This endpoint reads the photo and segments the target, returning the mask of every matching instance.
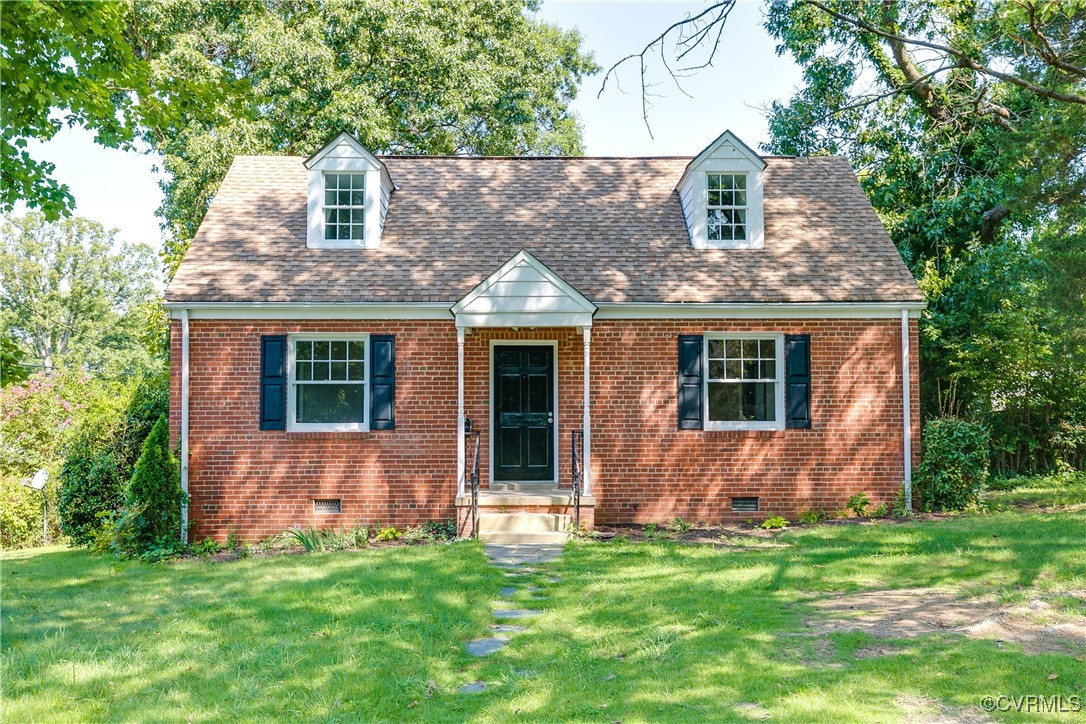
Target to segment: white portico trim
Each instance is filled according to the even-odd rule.
[[[483,328],[571,327],[580,329],[583,341],[583,470],[583,494],[590,495],[590,331],[597,306],[525,249],[521,250],[451,307],[457,329],[457,430],[458,442],[457,461],[458,495],[464,495],[467,467],[465,439],[464,382],[464,330],[474,327]]]

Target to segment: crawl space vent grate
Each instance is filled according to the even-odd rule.
[[[342,508],[340,499],[313,499],[313,512],[319,514],[336,514],[341,513]]]
[[[759,511],[759,497],[733,497],[731,500],[731,510],[734,512],[755,512]]]

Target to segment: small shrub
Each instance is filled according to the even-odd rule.
[[[227,536],[224,548],[231,550],[235,550],[240,547],[240,543],[238,535],[238,527],[232,524],[227,526]]]
[[[0,548],[17,548],[30,546],[41,542],[42,520],[42,497],[41,493],[20,484],[19,479],[4,477],[0,482]]]
[[[925,425],[923,436],[923,453],[917,476],[918,488],[924,510],[961,510],[976,504],[980,491],[988,479],[989,461],[989,435],[982,426],[955,418],[933,419]]]
[[[201,541],[191,545],[190,550],[193,554],[201,557],[211,555],[220,552],[224,547],[212,538],[206,538]]]
[[[180,540],[179,535],[167,535],[159,538],[154,541],[148,546],[142,549],[137,556],[140,560],[150,563],[157,563],[172,559],[185,552],[186,547]]]
[[[790,523],[787,519],[781,516],[773,516],[764,520],[760,527],[767,530],[784,528]]]
[[[112,551],[117,534],[116,527],[117,513],[110,511],[103,511],[97,514],[99,524],[91,531],[89,539],[86,544],[91,553],[101,555]]]
[[[369,546],[370,528],[367,526],[364,525],[353,528],[350,533],[354,547],[359,548],[363,548]]]
[[[810,508],[801,512],[799,519],[800,522],[806,525],[811,525],[820,523],[830,519],[831,515],[827,512],[823,510],[815,508]]]
[[[184,494],[181,489],[178,462],[169,449],[169,428],[166,416],[161,416],[147,438],[127,490],[125,508],[117,524],[117,541],[120,552],[131,555],[138,555],[153,548],[162,548],[161,541],[172,539],[180,541],[181,521],[181,509],[184,502]]]
[[[425,521],[422,526],[433,541],[445,541],[455,539],[457,533],[455,520],[446,520],[444,521]]]
[[[687,532],[693,528],[692,524],[676,516],[672,524],[672,528],[677,534],[682,534]]]
[[[401,539],[403,536],[403,532],[392,526],[384,527],[379,529],[375,537],[375,541],[393,541]]]
[[[652,539],[658,536],[659,532],[659,528],[657,524],[653,523],[643,525],[642,532],[645,539]]]
[[[883,518],[887,517],[890,513],[891,508],[887,503],[883,503],[879,505],[871,512],[871,516],[875,518]]]
[[[890,511],[890,515],[900,518],[912,516],[913,512],[910,508],[906,506],[904,484],[898,490],[898,491]]]
[[[865,517],[868,507],[870,503],[869,499],[865,491],[849,497],[846,507],[857,517]]]

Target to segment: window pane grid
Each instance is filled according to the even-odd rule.
[[[365,173],[325,173],[324,178],[324,203],[323,207],[325,228],[325,240],[362,240],[364,236]]]
[[[708,338],[707,343],[708,372],[707,377],[707,399],[708,419],[712,422],[775,422],[777,416],[778,374],[777,342],[775,338]]]
[[[366,341],[359,339],[329,338],[294,340],[294,415],[296,423],[334,425],[341,424],[358,425],[365,423],[366,368]]]
[[[708,237],[710,241],[746,240],[747,236],[746,228],[747,201],[746,174],[738,173],[711,173],[707,175],[708,195]]]

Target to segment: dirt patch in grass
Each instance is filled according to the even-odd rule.
[[[974,708],[956,708],[947,706],[929,697],[906,694],[896,698],[895,703],[906,711],[903,721],[913,724],[968,724],[992,721],[989,717],[979,710]]]
[[[926,634],[943,632],[1019,644],[1026,653],[1057,653],[1081,655],[1086,652],[1086,617],[1062,613],[1042,599],[1034,599],[1023,605],[1001,606],[992,599],[962,597],[946,590],[922,589],[876,590],[812,602],[821,615],[806,622],[819,633],[859,631],[886,638],[906,638]]]

